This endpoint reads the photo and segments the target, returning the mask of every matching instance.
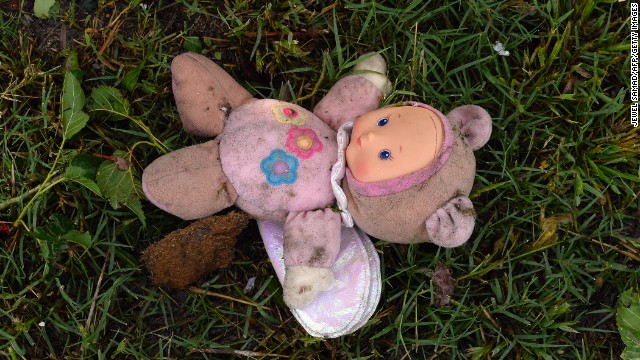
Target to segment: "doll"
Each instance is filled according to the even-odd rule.
[[[143,189],[149,200],[166,211],[185,219],[197,219],[217,212],[234,204],[257,219],[283,224],[285,277],[283,286],[285,302],[294,309],[303,308],[314,300],[319,292],[332,288],[334,276],[330,269],[338,254],[342,221],[353,226],[352,220],[367,233],[384,240],[407,243],[428,241],[444,246],[458,246],[469,238],[475,222],[473,207],[468,197],[475,173],[475,159],[472,152],[487,142],[491,129],[491,118],[482,108],[475,106],[456,108],[446,116],[429,106],[411,102],[378,110],[380,102],[390,91],[385,62],[380,55],[366,54],[356,66],[362,73],[347,76],[339,80],[311,112],[297,105],[271,99],[256,99],[213,62],[200,55],[188,53],[177,56],[172,63],[173,92],[185,131],[196,135],[216,138],[207,142],[174,151],[156,160],[143,171]],[[330,208],[337,198],[342,212]],[[348,142],[350,130],[355,141]]]

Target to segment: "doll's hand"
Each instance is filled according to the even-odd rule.
[[[320,291],[326,291],[332,288],[334,281],[333,273],[330,268],[317,268],[305,266],[291,266],[286,269],[284,284],[284,301],[290,307],[296,309],[301,309],[313,302]]]
[[[475,223],[475,211],[470,199],[465,196],[460,196],[452,199],[433,214],[426,220],[426,229],[431,242],[443,247],[454,247],[459,246],[466,242],[470,237],[473,231]]]

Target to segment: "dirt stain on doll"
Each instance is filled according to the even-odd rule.
[[[219,103],[218,107],[225,115],[227,117],[229,116],[232,110],[232,106],[231,105],[226,98],[223,98],[221,102]]]
[[[477,218],[477,214],[474,208],[465,208],[461,210],[461,211],[463,215],[473,217],[474,219]]]
[[[313,253],[310,259],[310,264],[316,264],[321,263],[324,259],[326,255],[326,249],[323,247],[314,247]]]

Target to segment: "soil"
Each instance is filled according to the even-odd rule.
[[[80,67],[88,79],[117,73],[123,65],[125,71],[131,70],[126,60],[138,58],[139,54],[129,53],[131,49],[119,46],[119,42],[137,38],[142,30],[135,9],[128,9],[129,1],[115,0],[99,6],[97,0],[81,0],[76,2],[71,10],[68,2],[59,1],[60,7],[58,14],[44,20],[33,16],[33,0],[22,0],[22,8],[17,0],[0,1],[0,9],[10,17],[17,15],[18,31],[12,44],[7,47],[11,52],[10,56],[16,59],[26,59],[28,63],[39,63],[45,68],[52,68],[64,64],[68,48],[77,51]],[[258,33],[250,29],[240,35],[234,34],[225,23],[209,15],[192,11],[180,3],[172,1],[148,1],[164,37],[184,33],[184,37],[196,37],[212,46],[202,46],[209,57],[215,52],[218,62],[238,80],[277,88],[288,80],[280,73],[285,69],[276,68],[270,57],[264,58],[263,68],[257,71],[256,58],[251,56]],[[327,41],[320,41],[327,31],[292,23],[286,23],[298,42],[300,50],[310,52],[309,56],[280,59],[289,63],[281,66],[288,68],[321,65],[322,54],[327,48]],[[178,37],[176,41],[165,45],[161,51],[174,55],[184,52],[183,38]],[[265,27],[262,43],[269,43],[268,39],[277,39],[287,34]],[[319,11],[323,8],[314,1],[309,1],[309,9]],[[279,17],[279,11],[275,5],[270,17]],[[218,1],[222,10],[226,1]],[[233,14],[241,18],[247,14]],[[260,47],[257,51],[266,51]]]
[[[573,312],[577,316],[582,313],[579,324],[575,327],[594,328],[598,330],[592,331],[583,330],[578,333],[571,333],[569,337],[577,343],[582,342],[597,345],[604,348],[609,348],[612,352],[612,358],[619,358],[625,347],[617,328],[616,317],[611,315],[607,320],[607,317],[611,314],[603,312],[590,312],[590,310],[598,309],[615,308],[620,295],[615,286],[605,281],[601,288],[596,291],[591,298],[589,304],[576,308]]]

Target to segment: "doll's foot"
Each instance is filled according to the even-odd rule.
[[[452,199],[438,210],[426,220],[426,229],[431,242],[443,247],[455,247],[464,244],[470,237],[473,231],[475,223],[475,211],[470,199],[465,196],[460,196]]]
[[[366,54],[361,57],[367,57],[369,58],[359,61],[354,67],[354,71],[366,71],[359,75],[364,77],[376,86],[376,87],[384,97],[388,96],[391,92],[391,83],[386,76],[387,68],[386,62],[382,56],[378,54],[371,56],[371,54]]]
[[[290,307],[296,309],[301,309],[313,302],[320,291],[326,291],[332,288],[334,281],[333,273],[330,268],[316,268],[304,266],[291,266],[286,268],[284,284],[284,301]]]

